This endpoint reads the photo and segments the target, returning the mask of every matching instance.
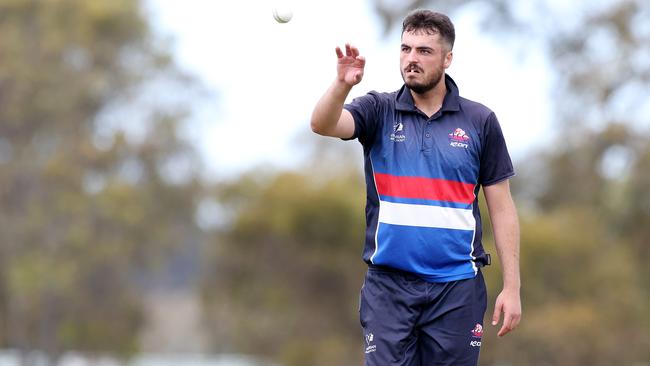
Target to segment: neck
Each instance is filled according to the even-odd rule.
[[[420,110],[430,117],[438,111],[441,107],[445,97],[447,90],[445,82],[445,76],[444,73],[439,82],[430,90],[426,92],[421,94],[410,91],[416,106]]]

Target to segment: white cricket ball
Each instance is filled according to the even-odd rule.
[[[286,23],[290,21],[293,15],[293,13],[291,9],[287,7],[277,7],[273,9],[273,16],[275,20],[279,23]]]

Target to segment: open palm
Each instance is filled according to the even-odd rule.
[[[345,49],[345,56],[339,47],[336,48],[337,58],[338,56],[337,73],[339,80],[351,86],[358,84],[362,80],[365,63],[365,58],[359,55],[359,50],[355,47],[346,44]]]

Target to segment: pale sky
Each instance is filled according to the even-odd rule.
[[[364,80],[351,91],[350,100],[371,90],[392,91],[402,86],[399,70],[399,45],[400,29],[395,28],[387,38],[382,38],[381,24],[367,0],[294,1],[293,19],[287,24],[276,23],[272,15],[273,1],[147,0],[147,11],[157,31],[172,41],[172,50],[180,66],[199,77],[215,93],[208,102],[198,106],[188,124],[187,134],[196,144],[206,162],[208,177],[219,178],[236,175],[259,165],[289,168],[298,163],[302,150],[301,142],[309,143],[296,137],[310,133],[309,120],[314,105],[333,80],[336,66],[335,48],[349,42],[357,46],[367,60]],[[455,79],[463,96],[486,105],[495,112],[500,122],[512,156],[515,161],[531,149],[549,141],[550,115],[549,89],[552,82],[544,52],[533,44],[527,48],[525,57],[508,49],[506,44],[479,30],[477,7],[459,13],[450,14],[456,28],[456,39],[453,62],[447,73]]]

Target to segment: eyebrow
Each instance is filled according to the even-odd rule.
[[[430,50],[432,51],[435,50],[431,47],[425,46],[414,47],[404,43],[402,43],[400,47],[401,48],[405,47],[412,48],[416,48],[418,50]]]

